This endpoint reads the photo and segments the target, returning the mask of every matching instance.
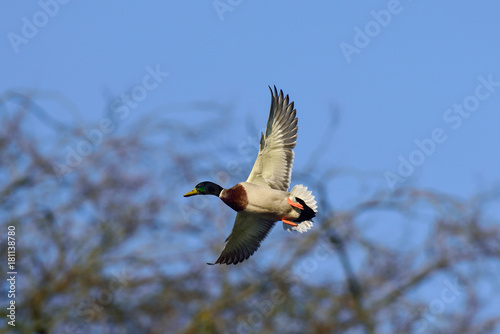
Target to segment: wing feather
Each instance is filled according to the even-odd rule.
[[[231,233],[226,240],[227,244],[220,255],[215,264],[236,264],[249,258],[259,248],[261,243],[267,236],[270,231],[274,226],[275,222],[260,219],[246,212],[243,211],[238,213]]]
[[[284,191],[288,190],[291,178],[291,174],[294,157],[293,149],[296,145],[298,127],[297,124],[296,112],[293,101],[289,104],[289,95],[285,96],[280,89],[279,95],[275,86],[274,91],[269,87],[272,95],[271,106],[265,134],[261,134],[260,147],[258,155],[251,172],[247,181],[253,183]]]

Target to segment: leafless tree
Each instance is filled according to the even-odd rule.
[[[206,266],[217,256],[232,225],[234,214],[216,199],[199,196],[188,202],[181,196],[203,177],[226,186],[244,179],[257,152],[253,133],[229,144],[223,134],[233,122],[230,107],[202,101],[162,107],[167,116],[154,112],[133,122],[123,122],[105,114],[108,126],[101,129],[98,124],[61,122],[37,102],[37,93],[6,92],[1,96],[0,159],[0,212],[3,234],[0,252],[3,259],[7,258],[6,234],[8,226],[15,226],[17,267],[16,328],[7,325],[6,308],[2,306],[0,330],[6,333],[15,329],[20,333],[481,333],[491,333],[499,328],[500,316],[491,301],[499,298],[500,221],[490,213],[499,203],[500,191],[494,187],[469,199],[410,186],[393,190],[369,186],[357,202],[348,207],[334,207],[330,192],[336,179],[346,172],[368,185],[369,174],[330,167],[318,151],[312,151],[307,169],[293,172],[296,180],[303,181],[316,192],[321,210],[311,231],[300,235],[274,230],[258,252],[246,262],[233,266]],[[196,125],[185,123],[177,116],[181,111],[201,120]],[[214,129],[207,138],[200,129]],[[2,301],[7,294],[6,286],[2,285]]]

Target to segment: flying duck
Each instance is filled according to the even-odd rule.
[[[216,262],[207,264],[237,264],[249,258],[259,247],[277,221],[282,221],[284,229],[290,231],[307,232],[313,225],[312,218],[316,216],[317,208],[315,197],[302,185],[296,185],[289,191],[294,154],[293,149],[296,145],[298,126],[298,120],[294,106],[294,102],[289,103],[289,95],[284,96],[282,90],[278,93],[275,86],[274,91],[269,87],[271,91],[271,106],[265,134],[261,133],[259,153],[249,176],[247,180],[227,189],[208,181],[197,184],[193,190],[185,194],[184,197],[199,195],[214,195],[219,197],[224,203],[237,212],[236,219],[231,233],[226,240],[226,245]]]

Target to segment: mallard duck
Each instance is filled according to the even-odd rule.
[[[271,91],[271,106],[265,134],[261,133],[259,153],[247,181],[239,183],[229,189],[225,189],[219,185],[208,181],[197,184],[193,190],[185,194],[184,197],[199,195],[216,195],[225,203],[238,213],[231,233],[226,240],[226,245],[216,262],[207,264],[237,264],[249,258],[259,247],[277,221],[282,221],[284,229],[290,231],[307,232],[313,225],[312,218],[316,216],[317,208],[315,198],[309,190],[304,185],[297,185],[288,193],[294,156],[293,149],[296,145],[298,127],[294,102],[289,103],[289,95],[284,96],[282,90],[278,93],[275,86],[274,91],[269,87]]]

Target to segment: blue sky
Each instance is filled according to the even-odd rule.
[[[248,130],[243,121],[250,118],[259,131],[264,127],[269,105],[268,85],[275,85],[289,94],[296,104],[300,121],[299,140],[296,151],[296,167],[305,166],[308,149],[320,145],[333,109],[338,111],[340,121],[322,160],[326,167],[353,168],[372,173],[375,181],[387,187],[384,172],[389,171],[397,174],[401,156],[407,160],[418,147],[414,142],[431,138],[434,129],[441,128],[447,140],[437,145],[405,182],[466,197],[499,181],[497,150],[500,139],[498,111],[500,107],[500,87],[496,86],[487,99],[479,101],[473,112],[454,130],[443,118],[446,111],[473,95],[481,77],[500,82],[498,33],[500,24],[496,16],[500,5],[496,2],[441,1],[437,3],[406,1],[332,2],[251,2],[245,1],[192,3],[188,2],[124,2],[108,4],[73,1],[63,4],[51,1],[6,3],[1,14],[2,39],[0,45],[4,65],[0,85],[2,91],[13,88],[60,92],[69,100],[82,122],[96,123],[102,118],[110,99],[116,98],[141,82],[150,66],[169,73],[168,77],[132,110],[126,122],[163,105],[198,100],[210,100],[232,105],[240,130]],[[55,105],[48,109],[60,121],[70,120],[67,108]],[[347,179],[338,185],[348,195],[356,185]],[[347,54],[342,46],[349,45],[358,51]],[[29,30],[30,23],[37,31]]]
[[[379,189],[389,189],[385,176],[387,171],[397,175],[402,159],[417,162],[405,183],[467,198],[500,182],[498,150],[500,139],[500,44],[498,40],[500,3],[493,1],[328,1],[308,2],[298,1],[244,1],[232,0],[193,2],[184,1],[96,2],[42,0],[38,2],[5,2],[0,12],[2,72],[0,86],[2,92],[12,89],[39,91],[38,101],[56,119],[62,122],[76,122],[83,127],[98,124],[109,109],[109,102],[133,91],[134,87],[155,84],[145,76],[153,72],[166,73],[154,88],[135,91],[141,101],[129,109],[123,125],[132,124],[151,111],[168,114],[187,124],[194,122],[191,114],[171,115],[168,106],[196,101],[214,101],[233,107],[234,130],[226,135],[241,143],[264,128],[270,103],[269,85],[275,85],[290,95],[298,111],[299,135],[295,163],[296,171],[306,166],[310,150],[320,145],[325,147],[320,169],[337,168],[365,173]],[[345,176],[333,181],[331,199],[337,208],[358,202],[360,194],[359,184],[353,177]],[[65,98],[66,104],[58,105],[43,98],[56,92]],[[340,121],[334,130],[328,125],[335,109]],[[33,121],[33,133],[43,135],[42,126]],[[333,131],[328,143],[323,142],[325,131]],[[460,114],[454,105],[464,105]],[[427,154],[416,142],[426,147]],[[61,145],[61,158],[66,153]]]

